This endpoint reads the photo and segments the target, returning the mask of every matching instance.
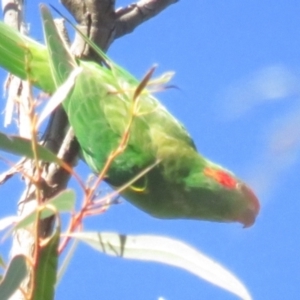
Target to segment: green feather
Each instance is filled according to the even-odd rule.
[[[141,83],[130,74],[114,63],[99,49],[96,50],[106,61],[109,67],[75,59],[69,51],[56,29],[50,13],[43,4],[41,8],[47,48],[9,28],[4,24],[0,23],[0,66],[24,79],[29,77],[36,86],[47,92],[52,93],[67,80],[70,74],[79,66],[83,71],[77,76],[75,85],[63,103],[64,108],[81,147],[84,159],[94,172],[100,173],[108,157],[118,146],[131,119],[132,121],[128,142],[125,151],[114,160],[107,174],[107,182],[116,189],[131,179],[144,169],[157,162],[157,165],[144,176],[124,191],[123,196],[136,206],[154,216],[161,218],[181,218],[228,222],[240,222],[247,226],[252,225],[259,211],[259,204],[257,198],[245,184],[228,171],[206,159],[198,153],[191,138],[185,129],[146,88],[135,98],[135,94]],[[132,120],[135,101],[137,109]]]

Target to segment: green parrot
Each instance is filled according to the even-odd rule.
[[[155,166],[147,173],[122,192],[122,196],[131,203],[154,217],[166,219],[192,219],[222,222],[240,222],[246,227],[253,225],[260,208],[258,200],[250,188],[229,171],[203,157],[197,150],[193,141],[181,123],[145,88],[137,95],[140,83],[137,79],[113,62],[99,49],[97,50],[108,64],[102,65],[77,59],[72,55],[56,28],[47,6],[41,5],[43,23],[46,47],[10,28],[3,23],[0,23],[0,66],[24,80],[29,78],[34,85],[44,91],[53,94],[70,76],[77,68],[81,70],[75,79],[74,85],[63,102],[63,106],[80,145],[83,159],[95,173],[101,172],[109,156],[119,145],[129,124],[131,124],[125,150],[115,158],[107,172],[105,180],[116,190],[149,166]]]

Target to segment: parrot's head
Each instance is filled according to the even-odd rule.
[[[241,194],[244,199],[247,203],[245,209],[241,211],[237,219],[240,223],[244,224],[244,229],[253,225],[255,221],[260,209],[260,205],[258,200],[254,193],[253,192],[245,183],[241,182],[240,182],[238,183],[237,184],[237,189]]]
[[[132,203],[153,216],[165,219],[185,219],[204,220],[218,222],[238,222],[243,224],[245,228],[253,225],[259,212],[260,206],[257,198],[248,186],[237,178],[230,172],[225,169],[206,160],[202,160],[202,165],[196,163],[186,174],[182,173],[181,176],[172,171],[173,177],[166,177],[162,169],[158,167],[153,169],[141,180],[125,191],[124,197]]]
[[[220,208],[219,215],[220,219],[224,221],[236,221],[242,223],[245,228],[249,227],[253,225],[260,209],[259,201],[251,189],[243,182],[237,178],[230,172],[218,166],[208,166],[203,169],[202,173],[204,177],[204,184],[205,186],[211,194],[212,206],[216,205]]]

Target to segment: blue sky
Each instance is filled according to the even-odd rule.
[[[300,203],[299,155],[300,151],[300,2],[295,0],[282,0],[214,1],[202,0],[190,2],[181,0],[158,16],[138,28],[133,33],[118,40],[111,47],[109,53],[114,60],[140,78],[154,64],[158,64],[158,74],[171,70],[177,72],[173,82],[179,89],[169,90],[157,95],[173,114],[185,124],[201,153],[229,169],[249,183],[256,192],[261,202],[261,212],[254,226],[244,230],[239,224],[221,224],[208,222],[176,220],[164,221],[152,218],[124,201],[121,205],[113,207],[103,215],[86,220],[86,229],[102,231],[115,231],[134,234],[156,234],[173,237],[187,242],[221,263],[238,276],[248,288],[254,299],[295,299],[299,297],[300,263],[299,251],[300,247],[299,223]],[[100,255],[84,245],[80,245],[66,274],[57,291],[56,299],[135,299],[148,300],[163,297],[167,300],[196,299],[237,299],[232,295],[209,284],[184,271],[163,265],[122,260]],[[0,188],[1,200],[6,207],[5,213],[13,212],[22,187],[19,179],[15,179]],[[27,10],[28,20],[31,24],[33,37],[42,41],[37,5],[30,3]],[[83,177],[88,175],[88,168],[81,163],[78,170]],[[117,1],[117,6],[126,5],[130,1]],[[58,7],[57,1],[48,1]],[[4,72],[0,73],[2,81]]]

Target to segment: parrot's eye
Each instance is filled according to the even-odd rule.
[[[220,184],[225,187],[229,189],[233,189],[236,188],[237,182],[231,175],[222,170],[218,170],[211,168],[205,168],[204,170],[204,174],[207,176],[212,178]]]

